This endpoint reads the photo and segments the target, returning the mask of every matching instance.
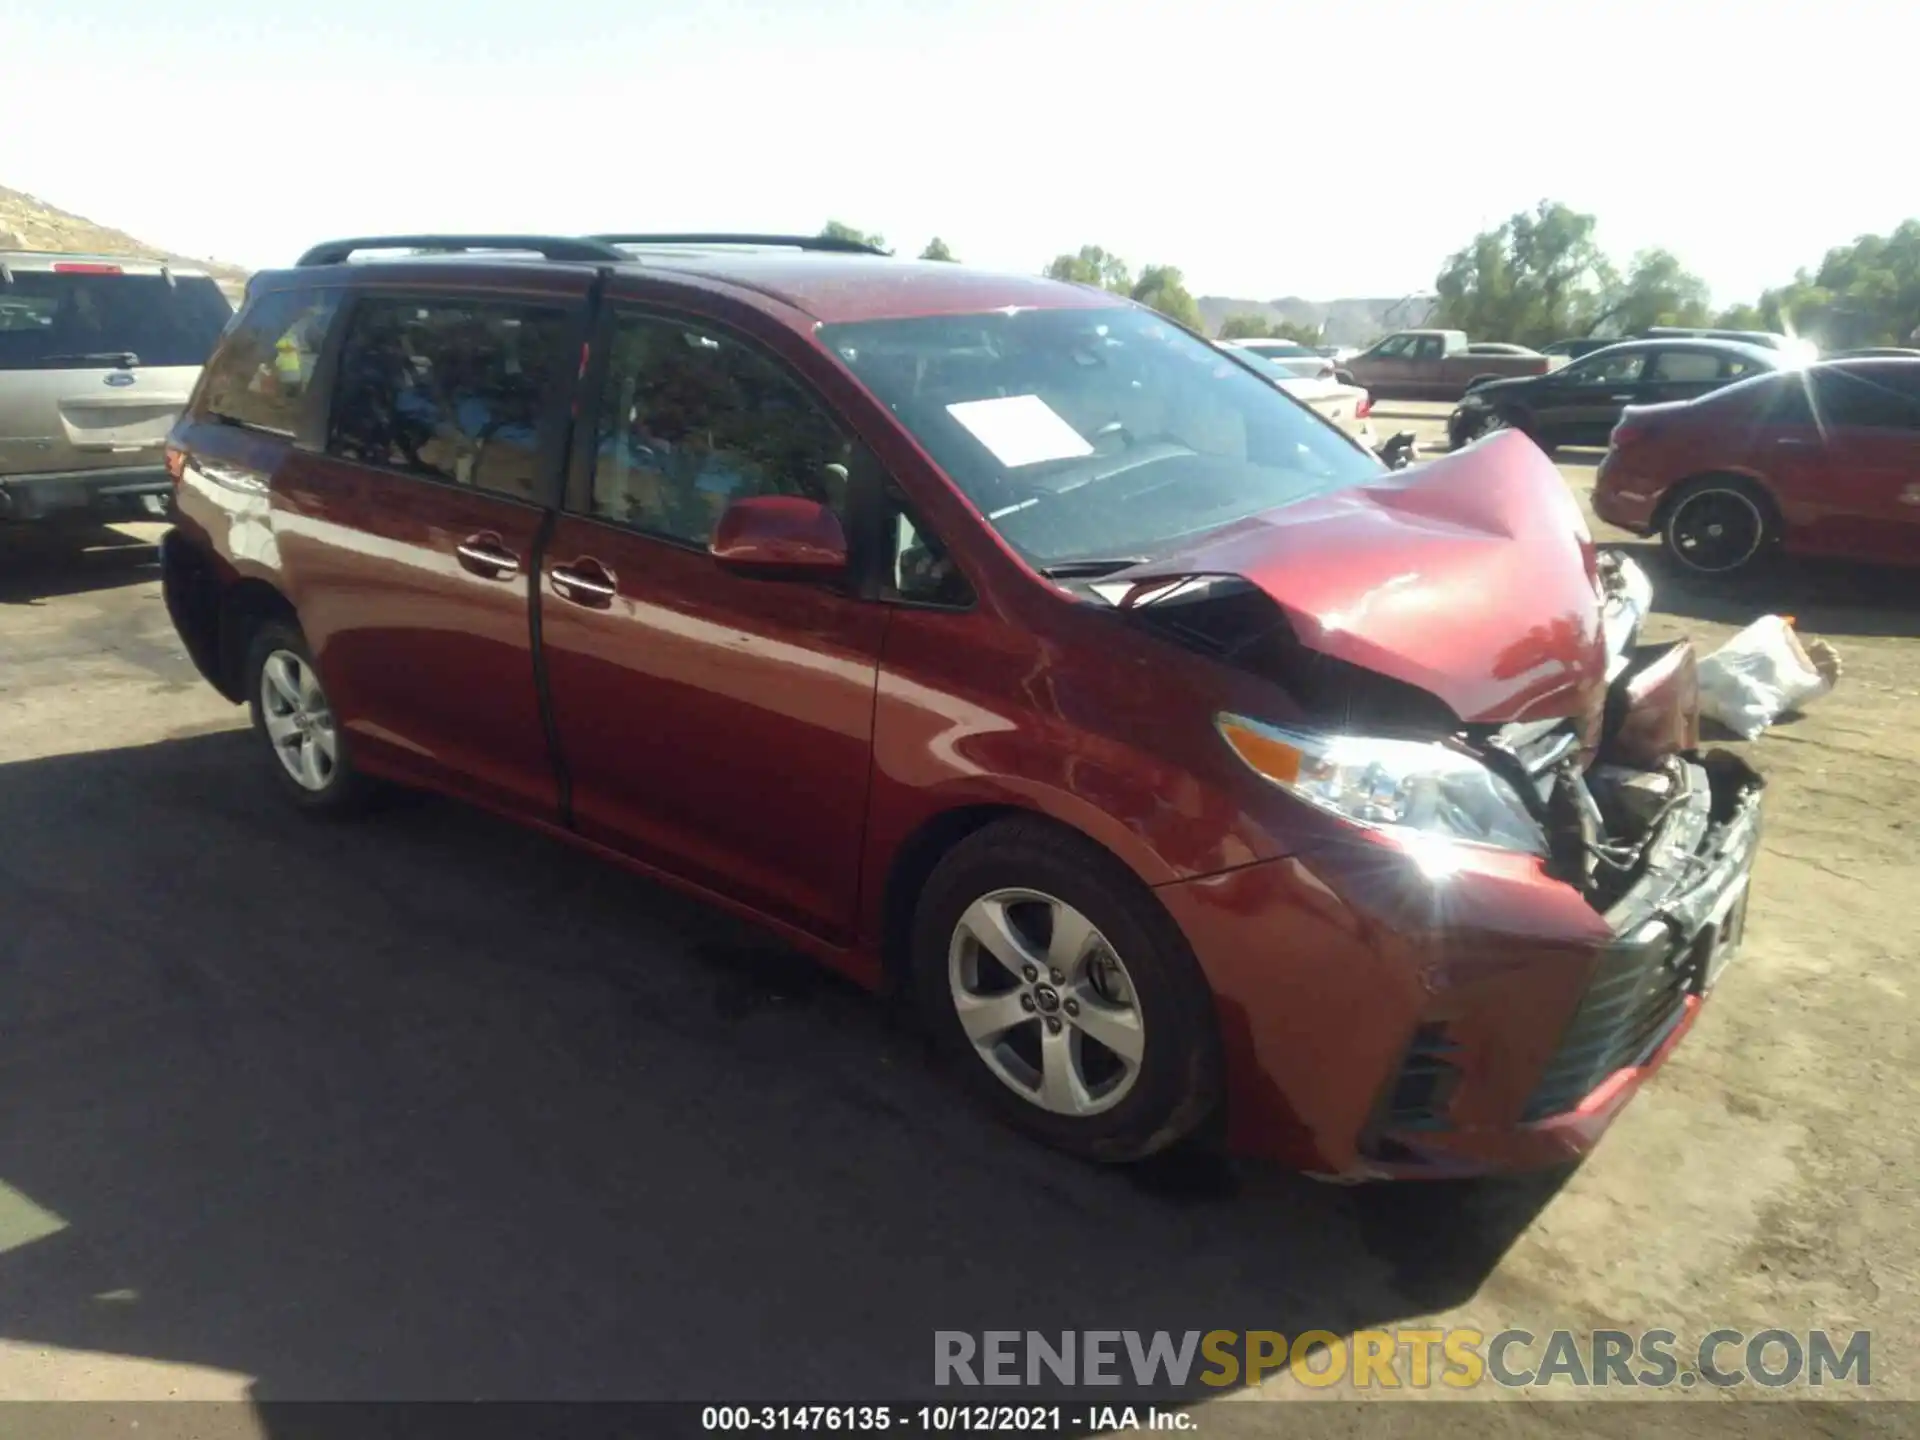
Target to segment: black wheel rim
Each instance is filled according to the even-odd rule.
[[[1685,498],[1675,512],[1669,526],[1670,548],[1683,563],[1700,572],[1715,573],[1734,569],[1748,561],[1758,549],[1764,532],[1764,521],[1751,499],[1733,490],[1707,490]]]

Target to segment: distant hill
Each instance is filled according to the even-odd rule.
[[[1291,296],[1263,302],[1216,296],[1197,296],[1197,303],[1209,331],[1217,333],[1222,322],[1235,315],[1258,315],[1271,321],[1286,320],[1296,324],[1325,327],[1326,344],[1361,345],[1395,329],[1418,327],[1424,323],[1432,305],[1432,296],[1417,295],[1391,298],[1351,298],[1319,303]]]
[[[0,186],[0,250],[12,249],[76,251],[157,259],[200,268],[213,276],[232,297],[238,297],[250,272],[231,264],[169,252],[121,232],[50,206],[30,195]]]

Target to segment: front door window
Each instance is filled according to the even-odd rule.
[[[853,444],[773,359],[730,337],[671,319],[632,315],[622,317],[615,330],[597,437],[590,511],[595,517],[688,545],[706,546],[725,507],[734,499],[769,494],[803,495],[830,505],[846,525],[846,491]]]

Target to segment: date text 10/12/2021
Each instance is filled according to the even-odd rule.
[[[1197,1429],[1196,1417],[1190,1412],[1147,1405],[1052,1405],[980,1404],[894,1405],[845,1405],[707,1406],[701,1411],[701,1429],[706,1432],[894,1432],[906,1435],[990,1433],[994,1434],[1129,1431],[1191,1432]]]

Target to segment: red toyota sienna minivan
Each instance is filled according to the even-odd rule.
[[[429,237],[333,242],[254,282],[171,439],[175,523],[162,548],[169,612],[206,679],[252,713],[263,764],[297,807],[351,810],[384,782],[435,790],[496,811],[741,913],[867,986],[904,988],[961,1073],[1017,1127],[1077,1155],[1124,1162],[1194,1135],[1339,1179],[1468,1174],[1579,1156],[1685,1032],[1739,940],[1760,818],[1759,778],[1733,755],[1699,750],[1691,649],[1638,643],[1650,590],[1631,562],[1597,553],[1565,483],[1530,440],[1507,433],[1397,473],[1239,361],[1149,310],[1088,287],[886,257],[843,242],[738,236]]]

